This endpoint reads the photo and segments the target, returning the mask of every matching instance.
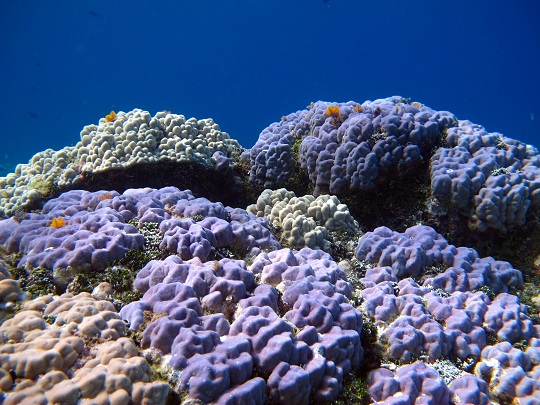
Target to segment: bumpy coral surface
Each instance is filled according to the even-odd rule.
[[[315,103],[269,126],[236,166],[241,147],[210,120],[200,121],[165,112],[153,116],[141,110],[116,114],[82,130],[80,144],[58,151],[46,150],[0,181],[0,249],[0,403],[125,404],[301,404],[319,403],[436,404],[540,404],[540,330],[537,303],[540,289],[531,282],[539,255],[540,165],[537,149],[453,116],[398,97],[360,103]],[[151,165],[162,179],[157,187],[130,183]],[[116,192],[85,180],[114,174],[116,179],[126,176]],[[369,226],[367,216],[380,212],[382,223],[393,216],[397,209],[401,227]],[[220,173],[227,173],[242,194],[242,203],[233,204],[239,194],[221,181]],[[423,199],[410,208],[402,198],[409,190]],[[189,188],[198,182],[198,170],[207,172],[207,188]],[[518,269],[502,259],[503,253],[530,267]],[[497,259],[480,252],[492,245]],[[463,240],[476,241],[476,249],[462,245]],[[175,177],[165,169],[187,169]],[[508,237],[500,242],[487,231]],[[381,203],[376,211],[367,205]]]
[[[152,381],[152,373],[146,360],[140,356],[133,342],[125,337],[126,327],[111,303],[107,301],[97,301],[88,294],[84,293],[77,296],[66,294],[59,297],[45,296],[25,304],[25,309],[0,325],[0,390],[5,392],[3,404],[38,403],[87,404],[142,404],[146,403],[164,404],[170,389],[166,383]]]
[[[256,204],[248,206],[247,210],[257,216],[266,218],[274,227],[281,228],[281,242],[295,248],[308,247],[314,249],[320,249],[330,252],[332,247],[332,239],[328,232],[333,231],[347,232],[354,234],[359,232],[358,225],[350,213],[346,205],[341,203],[336,196],[322,195],[316,197],[309,195],[298,197],[292,192],[282,188],[274,191],[267,189],[261,193]]]
[[[307,109],[289,115],[279,122],[271,125],[262,132],[256,145],[243,155],[251,161],[250,181],[261,183],[266,187],[276,187],[285,183],[292,171],[297,158],[315,187],[316,194],[326,190],[338,195],[342,190],[371,190],[397,171],[404,172],[430,157],[430,149],[436,144],[443,130],[457,124],[456,118],[449,112],[438,112],[417,103],[409,104],[399,96],[367,102],[360,105],[354,102],[338,103],[316,102]],[[298,157],[294,156],[292,148],[295,142],[301,142]],[[328,113],[328,106],[337,106],[337,113]]]
[[[489,133],[482,127],[467,121],[459,121],[459,127],[450,128],[445,139],[449,147],[439,149],[432,158],[431,177],[432,194],[440,203],[459,210],[469,217],[470,226],[483,232],[489,229],[504,230],[509,227],[524,225],[528,214],[538,213],[540,206],[540,157],[537,149],[518,141],[505,137],[497,133]]]
[[[466,398],[466,403],[487,404],[487,387],[498,399],[515,398],[525,401],[540,397],[540,392],[533,381],[534,376],[533,365],[539,360],[536,355],[540,327],[530,319],[527,307],[520,303],[519,297],[506,293],[511,289],[522,288],[522,274],[508,263],[495,261],[491,258],[479,258],[475,250],[451,245],[430,227],[416,226],[401,234],[383,227],[365,234],[358,243],[357,257],[372,264],[361,281],[365,287],[361,293],[364,300],[362,308],[378,331],[380,350],[384,352],[384,357],[398,363],[410,363],[423,358],[429,365],[419,362],[398,368],[396,373],[387,368],[376,369],[369,376],[369,390],[374,400],[390,404],[396,394],[405,395],[411,405],[420,401],[432,401],[436,403],[449,403],[450,391],[455,390],[455,396]],[[448,358],[459,359],[468,366],[460,370],[440,365],[440,361]],[[527,355],[511,345],[528,343]],[[514,363],[505,354],[511,353],[524,361]],[[483,290],[487,286],[497,296],[490,298]],[[488,345],[489,338],[505,343]],[[476,379],[464,371],[474,372]],[[512,371],[504,369],[509,366],[516,367]],[[519,390],[516,385],[527,386]]]
[[[0,177],[0,214],[10,215],[53,193],[56,188],[73,188],[84,179],[85,175],[105,172],[112,169],[124,169],[143,164],[153,164],[167,161],[181,163],[193,163],[222,170],[234,164],[234,160],[241,150],[239,143],[220,130],[219,126],[211,119],[198,120],[194,118],[187,119],[182,115],[160,112],[153,116],[147,111],[138,109],[125,113],[120,111],[112,122],[102,118],[98,125],[85,126],[80,135],[81,140],[73,147],[66,147],[58,151],[49,149],[34,156],[28,164],[17,165],[15,172],[5,177]]]
[[[221,203],[213,203],[204,198],[195,198],[189,190],[181,191],[173,187],[158,190],[148,189],[132,189],[122,193],[101,191],[93,193],[80,190],[69,191],[45,204],[41,213],[31,213],[23,220],[12,218],[0,221],[0,244],[9,253],[17,252],[23,254],[19,266],[43,267],[55,270],[55,278],[58,284],[65,285],[76,273],[90,269],[103,270],[109,263],[123,258],[128,250],[141,250],[145,243],[145,238],[134,225],[129,224],[130,219],[142,224],[152,222],[159,225],[160,248],[177,254],[184,259],[198,257],[205,260],[213,249],[227,247],[233,245],[244,254],[258,254],[261,248],[280,248],[279,244],[270,232],[266,221],[240,209],[225,208]],[[65,225],[55,228],[50,224],[54,218],[63,218]]]
[[[207,402],[262,403],[267,390],[271,399],[279,403],[307,403],[312,394],[319,401],[334,401],[342,388],[343,376],[359,368],[363,352],[360,340],[363,316],[348,302],[353,290],[344,273],[326,253],[306,248],[300,251],[280,250],[267,254],[261,253],[248,269],[243,261],[227,259],[204,263],[195,258],[186,262],[172,256],[163,261],[152,261],[138,274],[135,287],[145,293],[141,301],[133,302],[122,309],[121,314],[135,330],[141,327],[146,310],[162,316],[144,327],[141,346],[155,348],[163,355],[169,355],[167,363],[172,368],[182,370],[180,384],[194,398]],[[259,377],[254,378],[252,373],[255,369]]]

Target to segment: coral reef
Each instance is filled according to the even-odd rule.
[[[359,110],[356,103],[351,102],[334,105],[320,101],[312,104],[309,109],[299,111],[265,129],[254,146],[243,154],[244,159],[250,159],[251,165],[250,180],[271,188],[282,186],[290,175],[294,165],[299,163],[315,186],[315,195],[328,191],[336,195],[347,189],[360,191],[373,189],[386,180],[398,170],[403,174],[421,161],[429,160],[431,150],[437,143],[438,138],[445,129],[457,125],[457,119],[449,112],[437,112],[424,106],[420,107],[408,103],[400,97],[365,102]],[[291,150],[291,144],[295,138],[301,139],[299,162],[294,162]]]
[[[163,315],[145,326],[141,342],[143,348],[151,347],[170,357],[167,364],[172,368],[182,370],[180,382],[181,387],[188,390],[190,396],[204,402],[221,401],[223,397],[240,404],[245,395],[243,387],[247,384],[261,386],[263,392],[267,390],[271,399],[279,403],[289,401],[290,394],[297,397],[292,403],[307,403],[312,393],[318,401],[334,401],[341,390],[344,375],[359,368],[363,352],[360,341],[362,315],[348,302],[353,290],[344,273],[326,253],[305,248],[299,251],[286,249],[260,254],[248,269],[243,261],[227,259],[204,263],[196,258],[185,262],[173,255],[164,261],[151,261],[137,276],[135,287],[145,293],[141,300],[129,304],[121,310],[121,316],[129,322],[130,328],[139,329],[143,323],[145,311]],[[252,380],[252,370],[268,381]],[[260,278],[261,282],[256,285],[255,278]]]
[[[505,231],[509,228],[524,225],[529,214],[538,214],[540,207],[540,157],[537,150],[531,146],[515,140],[504,137],[497,133],[489,133],[482,127],[467,121],[460,121],[458,126],[448,130],[445,140],[449,147],[440,149],[432,156],[431,177],[432,196],[436,199],[435,207],[441,205],[458,210],[469,218],[469,227],[480,231],[495,230]]]
[[[158,223],[161,241],[158,247],[172,253],[177,253],[184,259],[196,257],[206,260],[212,250],[234,246],[240,253],[254,255],[259,253],[261,248],[274,249],[281,247],[276,239],[272,236],[264,219],[256,217],[240,209],[225,208],[221,203],[212,203],[204,198],[195,198],[190,191],[180,191],[173,187],[158,190],[148,189],[132,189],[122,193],[101,191],[93,193],[81,190],[73,190],[47,202],[40,213],[30,213],[23,219],[12,218],[0,221],[0,245],[9,253],[19,252],[22,256],[18,265],[32,268],[41,267],[54,270],[55,282],[61,286],[67,285],[70,279],[80,272],[102,270],[109,264],[124,257],[129,250],[141,250],[145,244],[145,237],[128,221],[135,220],[140,224]],[[61,217],[67,225],[57,228],[50,226],[51,219]],[[101,198],[108,193],[108,198]]]
[[[449,112],[433,110],[418,103],[410,103],[399,96],[364,102],[359,109],[354,101],[335,105],[320,101],[312,104],[309,108],[290,115],[264,129],[254,147],[242,154],[243,160],[250,163],[250,182],[274,189],[286,185],[294,171],[304,170],[314,186],[314,195],[329,192],[338,196],[372,192],[384,194],[393,180],[405,182],[424,173],[430,173],[431,194],[426,196],[426,214],[437,216],[455,212],[464,217],[472,230],[479,232],[493,230],[504,232],[524,225],[529,217],[538,215],[540,211],[540,157],[536,148],[498,134],[485,131],[483,127],[467,121],[460,121]],[[293,151],[295,143],[300,143],[297,154]]]
[[[242,148],[210,119],[198,121],[164,111],[153,116],[142,110],[109,114],[96,125],[85,126],[77,146],[44,151],[0,180],[0,339],[0,400],[1,404],[36,403],[91,404],[314,404],[318,403],[437,404],[540,404],[540,341],[538,272],[540,253],[540,159],[537,149],[442,112],[397,96],[358,104],[317,102],[264,129],[254,147],[242,153]]]

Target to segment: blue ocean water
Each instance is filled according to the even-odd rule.
[[[26,161],[36,152],[49,148],[57,149],[75,144],[84,125],[96,123],[111,110],[126,111],[139,107],[154,113],[164,110],[199,118],[212,117],[220,126],[245,147],[251,147],[266,126],[316,100],[339,101],[374,99],[400,95],[483,125],[485,129],[540,146],[540,4],[534,1],[460,0],[449,2],[390,0],[365,1],[357,0],[257,0],[138,1],[14,1],[0,0],[0,110],[1,130],[0,167]]]

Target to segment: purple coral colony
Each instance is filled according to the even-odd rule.
[[[397,96],[358,104],[317,102],[264,128],[253,148],[245,150],[209,119],[198,121],[164,111],[153,116],[141,110],[118,114],[84,128],[78,145],[58,151],[45,150],[0,181],[0,404],[308,404],[312,403],[441,404],[540,404],[540,330],[536,281],[540,266],[540,156],[536,148],[443,112]]]

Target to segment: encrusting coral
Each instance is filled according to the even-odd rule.
[[[334,104],[320,101],[312,104],[311,108],[287,115],[285,119],[275,123],[263,130],[256,144],[241,156],[250,163],[250,182],[274,189],[286,185],[292,173],[299,168],[305,170],[314,188],[315,195],[331,192],[339,197],[352,195],[359,197],[373,193],[382,195],[392,192],[391,183],[405,183],[422,176],[428,177],[430,192],[425,204],[429,205],[429,215],[441,217],[454,214],[464,217],[470,229],[475,232],[499,231],[503,233],[526,224],[528,218],[537,217],[540,211],[540,156],[537,149],[520,141],[504,137],[500,134],[487,132],[484,128],[469,121],[461,121],[448,111],[436,111],[424,105],[395,96],[389,98],[364,102],[360,108],[353,102]],[[300,141],[299,154],[294,154],[293,145]]]

